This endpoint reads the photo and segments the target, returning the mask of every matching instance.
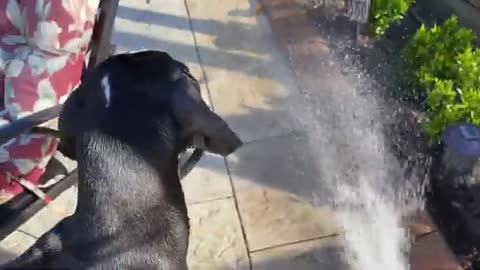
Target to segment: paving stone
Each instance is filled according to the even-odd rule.
[[[451,252],[445,241],[439,232],[434,232],[424,236],[417,240],[413,247],[412,254],[411,262],[411,266],[412,270],[462,270],[461,266],[457,263],[455,256]]]
[[[56,212],[50,208],[44,208],[23,224],[15,231],[0,242],[0,262],[13,258],[21,254],[32,245],[33,245],[36,239],[52,228],[55,225],[66,216],[73,214],[76,206],[76,200],[77,194],[76,187],[71,187],[65,191],[54,200],[51,205],[56,209],[62,211],[65,215]]]
[[[187,203],[194,203],[224,198],[232,196],[232,190],[228,174],[225,165],[225,161],[223,157],[216,155],[206,153],[190,173],[182,180],[182,184]]]
[[[189,205],[189,212],[191,227],[191,233],[189,247],[188,264],[190,269],[207,270],[211,270],[220,269],[224,270],[231,269],[247,269],[248,263],[248,259],[245,242],[242,236],[241,227],[238,217],[233,199],[224,199],[191,205]]]
[[[336,270],[349,270],[350,268],[345,265],[342,260],[342,249],[337,238],[326,238],[328,239],[323,239],[299,243],[255,252],[251,254],[253,270],[269,270],[273,269],[278,270],[290,270],[294,269],[309,270],[317,270],[321,269]]]
[[[438,229],[431,216],[427,211],[421,210],[411,214],[403,221],[404,225],[408,228],[410,233],[414,236],[414,239],[416,239],[430,233],[438,231]]]
[[[246,250],[242,235],[240,226],[233,199],[216,200],[205,203],[189,205],[189,214],[191,219],[192,231],[190,246],[191,253],[194,257],[190,259],[193,269],[215,269],[220,266],[222,267],[217,269],[241,269],[241,265],[246,265]],[[15,257],[24,251],[34,243],[35,239],[53,227],[61,218],[50,209],[44,208],[38,213],[0,243],[0,258],[5,260]],[[73,213],[75,207],[76,197],[75,189],[71,188],[59,196],[53,203],[58,209],[65,209],[68,214]],[[202,193],[207,195],[206,199],[212,199],[226,195],[231,193],[223,191],[215,187],[218,193],[212,192]],[[207,165],[209,161],[215,166],[220,165],[219,161],[223,161],[207,155]],[[223,180],[229,185],[223,185],[226,190],[230,189],[229,182]],[[203,198],[195,195],[194,199]],[[212,232],[217,233],[212,236]]]
[[[182,61],[189,63],[199,64],[196,52],[192,33],[191,33],[186,9],[184,5],[183,1],[168,0],[160,2],[153,1],[149,4],[133,0],[126,0],[121,2],[116,16],[114,32],[112,36],[112,43],[116,45],[117,51],[133,51],[149,49],[155,49],[165,51]]]
[[[246,269],[248,262],[245,243],[242,234],[240,224],[233,199],[223,199],[202,203],[197,203],[189,206],[189,214],[191,222],[191,232],[189,262],[191,269]],[[0,257],[1,261],[5,261],[20,254],[33,244],[37,238],[52,227],[59,221],[59,217],[46,210],[50,209],[44,209],[13,233],[3,240],[0,244]],[[54,204],[58,207],[71,205],[72,193],[67,191],[58,197]]]
[[[0,264],[16,257],[22,253],[32,245],[36,242],[36,238],[21,231],[17,230],[12,233],[2,240],[0,244]]]
[[[35,215],[26,222],[17,229],[26,233],[35,237],[39,237],[49,230],[61,220],[66,216],[72,215],[75,210],[76,206],[77,194],[77,189],[75,185],[65,191],[56,198],[51,204],[52,208],[48,207],[45,207],[42,209]],[[58,213],[51,208],[57,209],[64,213]]]
[[[207,80],[215,111],[223,116],[244,141],[251,141],[270,136],[285,134],[299,128],[289,110],[298,92],[293,77],[283,54],[278,50],[272,38],[269,26],[264,16],[255,16],[255,1],[226,1],[216,0],[200,2],[193,0],[187,1],[198,46],[198,50],[207,75]]]
[[[312,157],[306,136],[298,135],[290,135],[247,144],[228,159],[239,209],[245,229],[249,247],[253,251],[279,245],[335,234],[341,232],[334,221],[334,216],[329,204],[329,195],[317,171],[315,161]]]

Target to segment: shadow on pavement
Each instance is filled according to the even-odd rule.
[[[144,10],[131,7],[119,6],[117,14],[117,18],[153,25],[158,25],[186,31],[191,31],[189,21],[193,26],[195,33],[206,34],[214,37],[214,43],[217,48],[225,50],[241,50],[256,53],[268,53],[270,49],[265,47],[251,46],[256,43],[248,42],[240,42],[238,38],[233,37],[245,36],[256,32],[258,26],[235,22],[231,22],[226,23],[210,19],[189,18],[148,10]],[[235,11],[230,12],[236,14],[243,14],[239,16],[248,17],[255,16],[255,4],[250,10]],[[257,38],[268,38],[266,37],[258,36]]]
[[[320,207],[330,203],[331,188],[323,179],[321,167],[323,158],[321,153],[314,152],[320,148],[312,147],[312,142],[315,142],[317,134],[305,128],[298,128],[288,131],[280,132],[278,135],[248,142],[239,150],[227,158],[230,172],[236,186],[241,181],[251,181],[259,185],[290,193],[301,199]],[[296,118],[289,114],[288,109],[281,108],[282,99],[270,100],[270,106],[274,109],[249,108],[248,113],[240,115],[228,115],[223,117],[233,129],[248,125],[254,128],[253,123],[257,122],[261,123],[262,119],[270,119],[279,114],[285,116],[281,125],[301,126]],[[200,162],[197,166],[212,170],[219,170],[215,163]]]
[[[305,243],[309,248],[295,248],[295,245],[288,247],[282,247],[271,250],[256,252],[252,253],[252,265],[254,270],[269,270],[273,269],[278,270],[290,270],[294,269],[311,270],[325,269],[332,270],[347,270],[352,269],[344,263],[342,256],[342,248],[331,246],[323,246],[320,244],[316,245],[311,243]],[[239,269],[247,269],[249,267],[243,267]]]
[[[266,73],[259,73],[257,69],[251,68],[252,64],[259,65],[273,65],[274,62],[265,57],[255,57],[212,48],[198,47],[202,55],[202,64],[207,66],[241,72],[251,76],[262,78],[271,78],[270,74]],[[178,51],[183,51],[187,52],[191,51],[195,51],[195,47],[185,44],[176,43],[158,38],[150,37],[135,33],[118,31],[115,31],[112,39],[118,50],[127,51],[134,51],[139,49],[139,43],[145,48],[160,48],[165,51],[169,52]],[[186,54],[182,56],[182,61],[198,63],[198,58],[196,54]]]
[[[0,264],[5,262],[15,257],[16,255],[10,252],[3,249],[0,249]]]
[[[257,6],[258,1],[254,0],[249,0],[249,8],[242,10],[238,9],[232,10],[227,14],[231,16],[242,17],[249,17],[255,14]]]

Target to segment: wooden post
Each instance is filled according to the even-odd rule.
[[[368,22],[371,0],[347,0],[347,10],[346,15],[349,19],[351,21],[355,22],[356,24],[355,41],[357,45],[360,37],[362,26]]]

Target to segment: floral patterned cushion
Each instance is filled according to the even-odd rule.
[[[0,4],[0,125],[10,122],[59,103],[63,103],[70,93],[79,83],[86,52],[91,36],[99,0],[2,0]],[[7,201],[23,191],[22,187],[16,182],[11,182],[11,177],[20,177],[36,185],[46,166],[56,149],[57,142],[55,138],[42,135],[22,135],[0,147],[0,203]]]

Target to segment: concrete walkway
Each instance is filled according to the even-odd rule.
[[[227,159],[211,155],[205,157],[184,182],[192,228],[189,259],[190,269],[319,269],[340,270],[345,269],[341,262],[341,247],[337,236],[339,231],[333,220],[332,212],[323,197],[312,205],[312,194],[320,188],[318,173],[311,159],[304,153],[310,153],[309,144],[304,131],[289,112],[289,108],[297,106],[299,91],[284,55],[275,44],[266,17],[255,14],[256,1],[192,0],[181,1],[177,0],[153,1],[147,5],[145,1],[131,0],[121,0],[113,41],[119,51],[147,49],[165,50],[191,67],[195,76],[201,80],[204,97],[218,114],[224,117],[246,143],[244,147]],[[2,259],[14,256],[29,246],[45,231],[52,227],[61,218],[49,209],[44,209],[0,244]],[[55,204],[71,213],[75,206],[75,191],[73,187],[60,196]]]

